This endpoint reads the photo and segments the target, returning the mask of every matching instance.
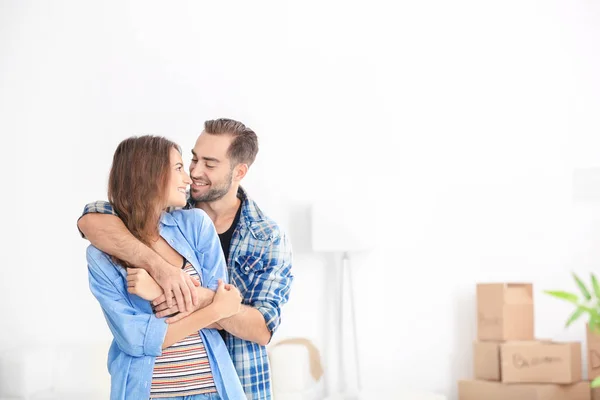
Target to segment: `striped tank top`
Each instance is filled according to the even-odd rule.
[[[161,356],[156,357],[151,385],[150,398],[159,398],[197,395],[217,392],[205,347],[201,337],[198,332],[194,333],[169,347],[164,349]],[[191,276],[200,280],[200,278],[193,266],[184,258],[183,269]]]

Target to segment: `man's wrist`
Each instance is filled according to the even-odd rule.
[[[164,270],[169,267],[173,267],[165,260],[153,250],[141,243],[137,258],[139,262],[139,267],[145,270],[156,280],[156,277],[161,275]]]
[[[165,276],[169,268],[177,268],[170,264],[159,256],[159,258],[157,259],[147,261],[144,268],[158,283],[160,278]]]

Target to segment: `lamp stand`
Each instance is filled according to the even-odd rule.
[[[356,315],[354,297],[354,291],[352,275],[350,268],[350,258],[348,252],[344,252],[342,258],[339,280],[338,307],[338,327],[337,331],[338,347],[338,369],[339,373],[338,386],[338,393],[327,399],[343,399],[347,400],[360,398],[359,394],[362,390],[360,376],[358,347],[356,321]],[[347,387],[344,355],[344,293],[346,274],[348,275],[348,282],[350,299],[349,303],[352,327],[352,339],[355,357],[356,389],[356,393],[351,393],[347,392]]]

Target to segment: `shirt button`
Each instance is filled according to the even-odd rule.
[[[247,272],[248,272],[250,268],[247,266],[243,269]]]

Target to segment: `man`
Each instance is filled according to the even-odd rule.
[[[197,207],[205,211],[213,222],[219,235],[228,267],[230,283],[239,289],[243,298],[242,310],[237,314],[218,323],[248,399],[264,400],[271,399],[270,373],[266,347],[280,323],[282,305],[287,302],[293,278],[291,271],[292,256],[290,244],[285,234],[274,221],[268,218],[248,196],[240,184],[258,153],[258,141],[255,133],[240,122],[228,119],[205,121],[204,131],[200,134],[192,151],[190,174],[192,181],[187,208]],[[156,315],[162,317],[181,312],[167,322],[183,318],[195,310],[209,305],[215,292],[202,288],[194,289],[194,283],[188,279],[179,267],[170,265],[152,250],[133,237],[106,201],[86,205],[78,226],[84,236],[97,248],[137,267],[146,269],[165,291],[164,297],[154,302]]]

